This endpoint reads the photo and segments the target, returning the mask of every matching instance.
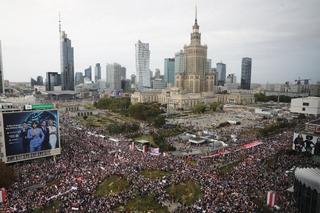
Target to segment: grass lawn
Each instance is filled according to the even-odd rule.
[[[145,177],[153,180],[159,179],[170,174],[170,172],[163,171],[159,170],[143,170],[140,174]]]
[[[57,209],[58,211],[61,204],[62,204],[61,201],[56,200],[54,201],[53,201],[47,205],[41,208],[36,209],[31,212],[35,213],[53,213],[57,212]]]
[[[154,197],[150,195],[146,196],[139,196],[133,199],[129,200],[129,201],[127,204],[123,205],[120,206],[115,209],[116,211],[125,212],[152,212],[163,213],[167,213],[169,212],[167,208],[168,207],[164,207],[156,201]]]
[[[97,196],[103,196],[114,195],[121,192],[126,189],[129,185],[128,181],[124,178],[116,175],[112,175],[104,180],[97,188],[96,193]]]
[[[197,183],[191,180],[189,180],[189,181],[171,185],[167,190],[168,193],[176,199],[174,200],[176,200],[186,205],[190,205],[192,204],[201,197],[202,193],[201,195],[200,185]]]

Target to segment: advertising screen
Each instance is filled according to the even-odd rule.
[[[57,149],[60,145],[59,136],[59,129],[58,110],[40,110],[38,111],[29,111],[17,112],[3,113],[4,140],[5,140],[6,155],[9,156],[37,152],[45,150]]]
[[[299,152],[308,152],[311,154],[317,155],[320,156],[320,137],[316,135],[303,133],[304,132],[296,132],[294,133],[293,142],[293,150],[295,150]]]

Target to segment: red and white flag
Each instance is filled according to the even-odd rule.
[[[1,188],[0,191],[0,203],[6,203],[6,190],[3,188]]]
[[[276,196],[276,192],[272,191],[269,191],[267,194],[267,205],[271,207],[274,207],[275,203]]]
[[[134,142],[132,142],[129,146],[131,147],[129,147],[131,151],[133,151],[135,147]]]

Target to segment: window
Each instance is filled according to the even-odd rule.
[[[303,106],[309,106],[309,103],[305,102],[303,102]]]
[[[305,111],[305,108],[303,106],[302,111]]]

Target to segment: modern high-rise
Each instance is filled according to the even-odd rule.
[[[61,84],[61,75],[57,72],[47,72],[46,75],[46,90],[49,91],[53,91],[55,86],[60,86]]]
[[[180,73],[184,73],[185,71],[185,63],[186,65],[185,55],[182,49],[179,53],[178,51],[175,55],[175,74]]]
[[[216,77],[218,77],[217,82],[218,80],[218,85],[223,86],[224,86],[226,79],[226,65],[223,63],[221,62],[216,64],[216,68],[218,76]]]
[[[197,14],[195,17],[195,22],[193,26],[193,30],[191,34],[191,41],[189,45],[184,45],[185,63],[185,73],[176,73],[176,86],[182,91],[186,93],[196,93],[209,92],[213,92],[213,85],[214,77],[212,72],[208,72],[207,67],[207,46],[201,44],[201,34],[199,31],[199,26],[197,22]]]
[[[242,59],[241,72],[241,89],[245,89],[250,90],[251,81],[251,77],[252,59],[250,58],[246,57]]]
[[[3,71],[2,56],[2,52],[1,39],[0,42],[0,95],[3,94],[4,94],[4,86]]]
[[[131,76],[131,83],[132,85],[136,85],[136,75],[135,74],[131,74],[130,78]]]
[[[233,73],[230,74],[229,73],[226,79],[226,83],[231,84],[236,84],[236,75]]]
[[[60,46],[61,72],[62,90],[74,90],[74,50],[72,46],[71,45],[71,41],[67,36],[65,32],[60,30]]]
[[[84,76],[82,72],[76,72],[75,75],[75,85],[78,85],[84,83]]]
[[[106,69],[106,82],[107,88],[108,88],[112,91],[117,91],[121,90],[121,71],[122,67],[121,65],[117,63],[112,63],[114,64],[107,64]]]
[[[143,43],[139,40],[135,45],[135,52],[136,66],[136,70],[137,82],[138,88],[149,88],[151,87],[150,76],[150,56],[149,43]]]
[[[165,58],[164,61],[164,79],[169,85],[173,86],[175,82],[175,59],[173,58]]]
[[[121,73],[120,74],[121,80],[126,80],[126,68],[125,67],[121,67]]]
[[[90,66],[84,70],[84,75],[85,73],[84,78],[90,81],[92,81],[92,67]]]
[[[95,79],[94,79],[96,83],[101,79],[101,68],[100,63],[96,63],[95,66],[95,70],[94,68],[95,72]]]
[[[37,76],[37,85],[41,86],[44,85],[43,77],[41,76]]]
[[[156,68],[155,71],[155,73],[154,78],[157,79],[161,78],[161,76],[160,69]]]

